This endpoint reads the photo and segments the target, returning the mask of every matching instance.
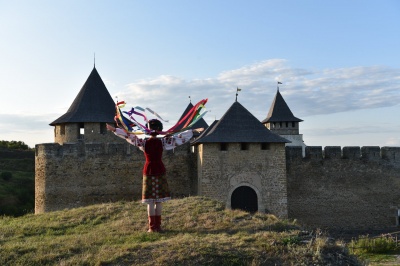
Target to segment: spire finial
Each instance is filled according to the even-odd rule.
[[[188,97],[191,104],[191,96],[189,95]]]
[[[95,52],[94,54],[94,69],[95,67]]]
[[[236,96],[236,100],[235,100],[237,103],[238,92],[242,90],[241,89],[237,87]]]
[[[277,91],[279,91],[279,84],[283,84],[281,82],[277,81]]]

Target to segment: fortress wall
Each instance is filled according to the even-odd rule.
[[[144,163],[144,157],[143,152],[133,146],[126,143],[97,143],[87,144],[79,142],[77,143],[65,143],[61,145],[56,143],[36,145],[35,168],[35,213],[39,213],[77,207],[106,202],[124,200],[140,200],[142,187],[142,171]],[[195,156],[189,152],[189,145],[184,145],[172,151],[165,152],[163,158],[167,171],[167,175],[173,196],[180,196],[189,195],[192,184],[193,169],[188,165],[193,165]]]
[[[168,183],[170,187],[172,197],[183,197],[193,195],[197,195],[197,173],[196,171],[197,167],[196,154],[192,152],[192,148],[189,143],[185,144],[186,145],[179,146],[173,150],[164,151],[163,159],[167,172]]]
[[[286,147],[288,190],[288,207],[289,217],[297,219],[301,223],[312,226],[322,227],[351,228],[386,228],[395,226],[397,210],[400,206],[400,147],[372,147],[325,147],[324,151],[321,147],[306,147],[306,154],[304,159],[301,155],[301,147]]]
[[[260,199],[258,207],[260,212],[271,212],[281,217],[287,217],[286,171],[285,162],[285,153],[284,144],[277,144],[271,143],[269,150],[261,150],[261,143],[249,143],[248,150],[241,150],[241,143],[228,143],[227,151],[220,151],[220,143],[199,144],[198,165],[198,187],[199,194],[213,198],[227,203],[227,207],[230,207],[230,197],[233,191],[240,186],[248,186],[255,190]]]

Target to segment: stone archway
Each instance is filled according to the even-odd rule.
[[[258,199],[256,191],[252,188],[248,186],[239,186],[232,192],[231,197],[231,208],[234,209],[240,209],[249,212],[253,213],[258,211]]]

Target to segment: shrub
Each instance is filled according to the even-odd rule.
[[[8,181],[12,178],[12,173],[10,172],[2,172],[0,175],[0,176],[3,180]]]
[[[370,238],[366,237],[360,238],[356,240],[352,240],[350,244],[350,248],[354,250],[353,252],[356,254],[366,253],[375,254],[385,254],[390,253],[399,249],[399,248],[394,238],[389,236],[385,237],[386,236],[383,236],[379,238]]]

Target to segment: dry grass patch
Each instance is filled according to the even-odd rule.
[[[293,222],[278,219],[272,215],[256,213],[252,214],[237,210],[225,210],[224,205],[220,202],[201,197],[190,197],[168,201],[164,206],[163,225],[164,233],[154,233],[150,234],[146,232],[147,222],[146,206],[138,202],[123,202],[95,205],[82,208],[14,218],[4,217],[0,218],[0,265],[361,265],[354,257],[348,255],[346,248],[333,243],[319,234],[305,233]]]

